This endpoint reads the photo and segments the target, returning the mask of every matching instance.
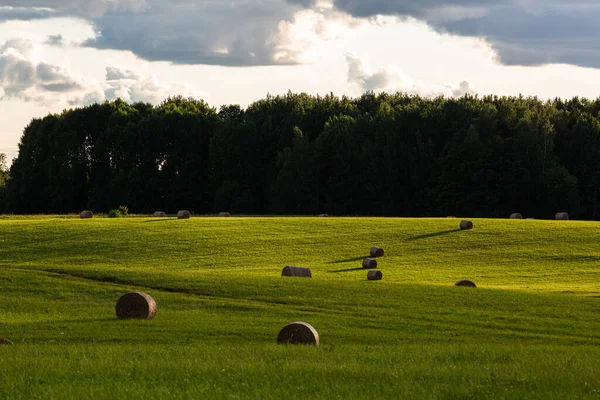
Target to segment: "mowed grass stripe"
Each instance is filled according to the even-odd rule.
[[[187,288],[185,292],[148,287],[141,287],[93,282],[35,271],[3,270],[1,303],[3,312],[0,327],[14,335],[24,330],[19,321],[27,325],[46,322],[43,332],[29,331],[24,337],[34,341],[48,337],[53,322],[67,321],[64,329],[72,325],[77,333],[77,342],[85,341],[88,328],[77,319],[78,315],[85,321],[94,323],[98,329],[92,329],[90,340],[98,340],[95,332],[109,332],[121,325],[114,318],[114,305],[122,293],[143,289],[158,301],[159,309],[157,317],[143,326],[156,326],[171,332],[168,344],[190,339],[180,335],[181,326],[194,327],[192,335],[200,340],[206,335],[222,339],[220,335],[213,335],[215,329],[225,337],[231,336],[221,327],[226,324],[237,339],[239,335],[237,325],[257,328],[249,337],[260,338],[265,343],[271,342],[278,325],[290,319],[310,319],[323,330],[323,339],[331,338],[339,343],[361,343],[382,344],[400,341],[421,342],[462,343],[466,336],[471,343],[503,342],[509,339],[515,343],[536,343],[540,342],[598,344],[600,340],[596,333],[600,325],[596,318],[597,301],[591,298],[476,289],[431,287],[416,285],[384,285],[362,288],[360,284],[330,285],[312,282],[312,287],[282,277],[276,282],[253,280],[259,291],[235,297],[230,294],[210,295]],[[19,289],[9,290],[7,281],[19,281]],[[233,282],[213,282],[215,286],[237,284]],[[180,323],[176,322],[183,314],[191,314]],[[118,330],[111,336],[114,341],[121,336]],[[328,298],[322,298],[327,290]]]

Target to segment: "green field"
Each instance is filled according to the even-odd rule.
[[[534,398],[600,398],[600,225],[596,222],[474,219],[474,231],[458,231],[459,219],[269,217],[233,218],[196,217],[189,219],[134,217],[121,219],[46,217],[5,217],[0,219],[0,336],[14,341],[14,346],[0,346],[0,399],[118,399],[377,398]],[[114,307],[118,297],[130,291],[144,291],[158,302],[157,317],[148,321],[116,320]],[[294,321],[307,321],[320,332],[321,346],[277,346],[276,337],[282,326]],[[369,282],[360,264],[372,245],[382,246],[387,254],[378,261],[384,280]],[[280,277],[282,268],[287,265],[311,267],[313,279]],[[452,287],[458,279],[473,279],[478,289]]]

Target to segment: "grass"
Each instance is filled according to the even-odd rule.
[[[0,346],[0,398],[30,399],[115,398],[330,398],[596,398],[600,396],[600,324],[597,299],[600,294],[600,226],[595,222],[474,219],[474,231],[458,231],[459,220],[437,219],[275,217],[233,218],[196,217],[186,221],[169,218],[81,219],[58,217],[5,217],[0,219],[0,336],[13,340],[15,346]],[[157,317],[150,321],[119,321],[113,314],[117,298],[128,291],[145,291],[159,303]],[[299,320],[309,322],[320,332],[321,347],[281,346],[274,343],[278,332],[285,324]],[[383,281],[369,282],[360,264],[372,245],[384,247],[386,256],[378,260]],[[279,277],[285,265],[311,267],[313,279]],[[460,278],[476,281],[478,289],[451,287]]]

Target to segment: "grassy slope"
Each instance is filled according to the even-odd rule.
[[[475,220],[474,231],[457,231],[458,219],[312,218],[193,218],[189,220],[138,218],[122,219],[8,218],[0,220],[0,337],[9,337],[17,345],[0,347],[0,398],[214,398],[375,397],[569,398],[596,397],[600,392],[600,344],[598,312],[600,235],[597,222]],[[160,306],[156,319],[149,321],[116,321],[113,307],[120,295],[132,289],[150,293]],[[319,331],[323,345],[318,348],[285,347],[273,344],[279,328],[295,320],[308,321]],[[379,261],[385,280],[369,283],[360,264],[372,244],[384,247],[387,255]],[[284,265],[309,266],[313,272],[312,280],[279,277]],[[473,279],[479,289],[452,288],[458,279]]]

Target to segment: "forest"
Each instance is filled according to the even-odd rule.
[[[68,110],[32,120],[22,133],[18,156],[8,168],[4,159],[0,163],[0,212],[25,214],[78,212],[86,208],[101,213],[125,204],[133,213],[187,209],[198,215],[226,211],[238,214],[308,215],[322,213],[333,215],[506,217],[515,211],[534,218],[550,218],[561,210],[580,220],[600,218],[598,199],[600,184],[600,99],[541,100],[534,97],[501,97],[495,96],[427,99],[412,95],[368,93],[356,98],[288,93],[281,96],[268,96],[245,107],[226,105],[218,110],[199,100],[173,97],[156,106],[145,103],[128,104],[120,100]]]

